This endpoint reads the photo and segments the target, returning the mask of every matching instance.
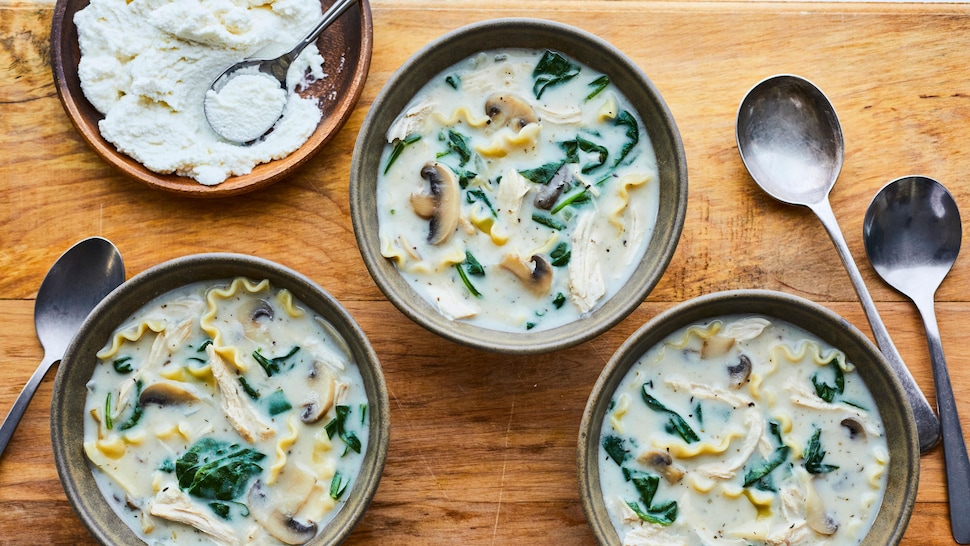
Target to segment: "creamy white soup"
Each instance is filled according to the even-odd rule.
[[[421,89],[389,128],[377,185],[377,201],[382,255],[392,261],[418,293],[447,317],[498,330],[515,331],[548,329],[577,320],[613,296],[630,276],[650,240],[657,217],[659,192],[656,162],[645,128],[635,109],[604,74],[554,51],[510,49],[479,53],[442,71]]]
[[[757,316],[727,316],[682,328],[645,353],[629,371],[615,391],[602,425],[599,468],[602,491],[613,524],[625,545],[670,546],[855,545],[863,540],[883,500],[889,455],[882,424],[874,399],[846,355],[810,333],[783,321]]]
[[[313,538],[336,514],[356,482],[367,441],[367,401],[361,375],[343,339],[331,325],[283,289],[274,288],[268,281],[234,280],[198,283],[164,294],[132,315],[107,341],[87,388],[84,449],[99,487],[112,508],[131,529],[148,544],[302,544]]]

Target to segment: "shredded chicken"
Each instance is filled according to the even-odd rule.
[[[213,375],[218,385],[221,395],[220,399],[222,408],[228,420],[244,439],[252,443],[270,438],[276,432],[264,419],[260,413],[254,408],[250,401],[244,393],[240,384],[229,370],[224,360],[214,349],[213,345],[208,345],[207,352]]]
[[[217,518],[212,511],[193,502],[191,498],[179,490],[176,484],[172,483],[165,486],[159,491],[151,502],[149,511],[151,515],[189,525],[205,533],[214,541],[220,544],[233,545],[239,543],[231,528],[225,523]]]
[[[462,318],[467,318],[476,315],[479,311],[478,307],[474,304],[467,301],[453,291],[443,286],[429,286],[425,287],[430,295],[435,302],[439,312],[447,318],[451,320]]]
[[[579,219],[572,238],[572,257],[568,265],[570,296],[579,309],[580,313],[588,313],[605,294],[606,290],[596,249],[597,243],[592,234],[595,212],[587,212]]]
[[[733,478],[737,472],[753,454],[759,443],[765,431],[766,423],[759,410],[746,411],[744,422],[747,434],[741,446],[736,449],[733,457],[722,462],[703,465],[698,467],[697,471],[711,478],[724,480]]]
[[[496,196],[496,204],[502,213],[510,217],[517,217],[518,212],[524,197],[530,191],[530,182],[514,169],[510,169],[503,177],[501,182],[498,186],[498,190]]]
[[[435,103],[425,101],[418,104],[409,109],[406,113],[394,121],[388,130],[386,136],[389,143],[398,140],[403,140],[412,133],[420,132],[422,125],[427,117],[434,109]]]

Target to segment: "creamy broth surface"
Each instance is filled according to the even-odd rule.
[[[612,522],[624,544],[644,546],[856,545],[864,538],[882,503],[889,457],[882,421],[872,396],[845,354],[804,330],[777,319],[758,316],[727,316],[682,328],[646,352],[619,383],[604,419],[599,451],[601,487]]]
[[[362,378],[346,344],[334,328],[287,292],[268,283],[239,278],[228,281],[196,283],[162,295],[135,313],[107,340],[87,389],[84,449],[99,487],[116,513],[148,544],[301,544],[313,538],[335,515],[355,484],[367,443],[367,401]]]
[[[504,331],[543,330],[569,323],[597,308],[617,292],[641,259],[656,224],[659,190],[656,161],[646,130],[635,109],[610,81],[609,76],[553,51],[511,49],[481,52],[446,69],[426,83],[389,128],[380,166],[377,201],[382,255],[393,261],[411,286],[446,317]]]

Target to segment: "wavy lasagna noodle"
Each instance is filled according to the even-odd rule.
[[[301,544],[313,538],[331,520],[355,483],[366,447],[368,422],[367,403],[361,376],[345,342],[329,323],[309,310],[289,292],[262,281],[238,278],[224,281],[193,284],[164,295],[144,306],[109,337],[87,388],[84,450],[100,489],[122,520],[148,544]]]
[[[382,253],[426,300],[447,317],[502,331],[543,330],[570,323],[597,308],[615,294],[632,273],[651,238],[657,219],[659,190],[656,161],[647,133],[632,104],[610,83],[609,76],[554,51],[511,49],[482,52],[443,70],[421,89],[388,129],[376,189]]]
[[[855,545],[861,542],[876,516],[885,490],[889,453],[875,401],[845,354],[809,333],[786,322],[758,316],[729,316],[683,327],[646,352],[620,382],[602,425],[600,475],[602,491],[612,520],[624,544],[704,546],[713,542],[730,546],[809,545]]]

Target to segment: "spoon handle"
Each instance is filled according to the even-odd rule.
[[[935,446],[940,438],[940,424],[929,403],[906,366],[891,339],[870,295],[842,234],[827,197],[810,207],[820,220],[831,238],[841,258],[865,312],[878,347],[899,378],[912,408],[916,425],[921,453],[925,453]]]
[[[57,359],[48,357],[45,353],[45,356],[41,363],[32,375],[18,396],[3,422],[0,426],[0,458],[16,429],[40,383],[47,373],[53,364]]]
[[[970,461],[963,433],[944,355],[932,297],[919,300],[914,299],[922,317],[930,351],[936,393],[937,405],[941,422],[951,526],[954,539],[960,544],[970,544],[970,502],[966,499],[970,491]]]
[[[348,8],[357,3],[358,0],[337,0],[323,15],[320,20],[300,41],[290,52],[284,56],[288,59],[287,66],[291,64],[308,45],[316,40],[318,36],[344,13]]]

